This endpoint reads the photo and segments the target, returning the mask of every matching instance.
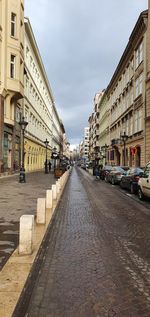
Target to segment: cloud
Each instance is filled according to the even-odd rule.
[[[77,143],[82,139],[84,127],[88,125],[88,118],[93,109],[93,100],[95,93],[107,87],[128,41],[129,37],[141,11],[147,9],[147,0],[125,0],[127,1],[113,0],[38,0],[38,6],[36,0],[25,0],[25,13],[30,19],[47,73],[53,93],[58,111],[63,121],[70,142]]]

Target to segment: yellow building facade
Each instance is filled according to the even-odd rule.
[[[1,0],[0,3],[0,172],[10,171],[10,172],[19,168],[20,156],[20,127],[19,125],[20,113],[22,106],[22,99],[24,95],[24,85],[23,81],[24,67],[24,0]]]

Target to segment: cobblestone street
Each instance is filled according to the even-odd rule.
[[[102,181],[98,182],[94,180],[92,176],[83,171],[74,169],[61,200],[60,204],[55,216],[55,220],[50,229],[49,239],[42,258],[42,264],[38,272],[36,280],[32,278],[32,272],[25,292],[19,303],[18,308],[13,316],[22,317],[105,317],[150,317],[150,215],[149,210],[137,202],[118,191],[116,187],[111,186]],[[32,295],[30,300],[26,300],[28,292],[33,288]],[[25,307],[26,314],[22,313]]]
[[[51,186],[55,181],[53,174],[44,174],[44,171],[40,172],[30,173],[26,175],[26,183],[18,183],[19,175],[0,179],[0,270],[10,255],[14,250],[18,244],[18,240],[19,220],[21,215],[26,214],[35,214],[37,201],[37,197],[45,197],[46,189],[51,188]]]

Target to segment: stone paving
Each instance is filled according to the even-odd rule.
[[[34,286],[31,298],[26,308],[26,315],[21,313],[12,315],[18,317],[114,317],[150,317],[150,215],[145,207],[121,193],[115,188],[104,182],[96,182],[93,177],[82,171],[74,169],[59,206],[47,245],[44,252],[42,263],[39,273],[36,280],[31,282]]]
[[[39,172],[29,173],[26,176],[26,183],[18,183],[19,176],[14,176],[2,178],[0,180],[0,270],[16,247],[18,243],[19,221],[21,215],[26,214],[35,214],[36,210],[37,198],[46,196],[46,189],[51,188],[51,186],[56,180],[53,175],[53,173],[49,174],[45,174],[44,171]]]

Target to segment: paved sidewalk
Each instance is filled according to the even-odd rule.
[[[18,183],[19,175],[16,176],[0,178],[0,269],[1,269],[18,244],[19,222],[20,216],[24,214],[35,214],[36,210],[37,198],[46,196],[46,190],[50,188],[53,183],[57,180],[54,178],[53,173],[49,174],[45,174],[43,170],[40,172],[26,173],[26,183]]]

